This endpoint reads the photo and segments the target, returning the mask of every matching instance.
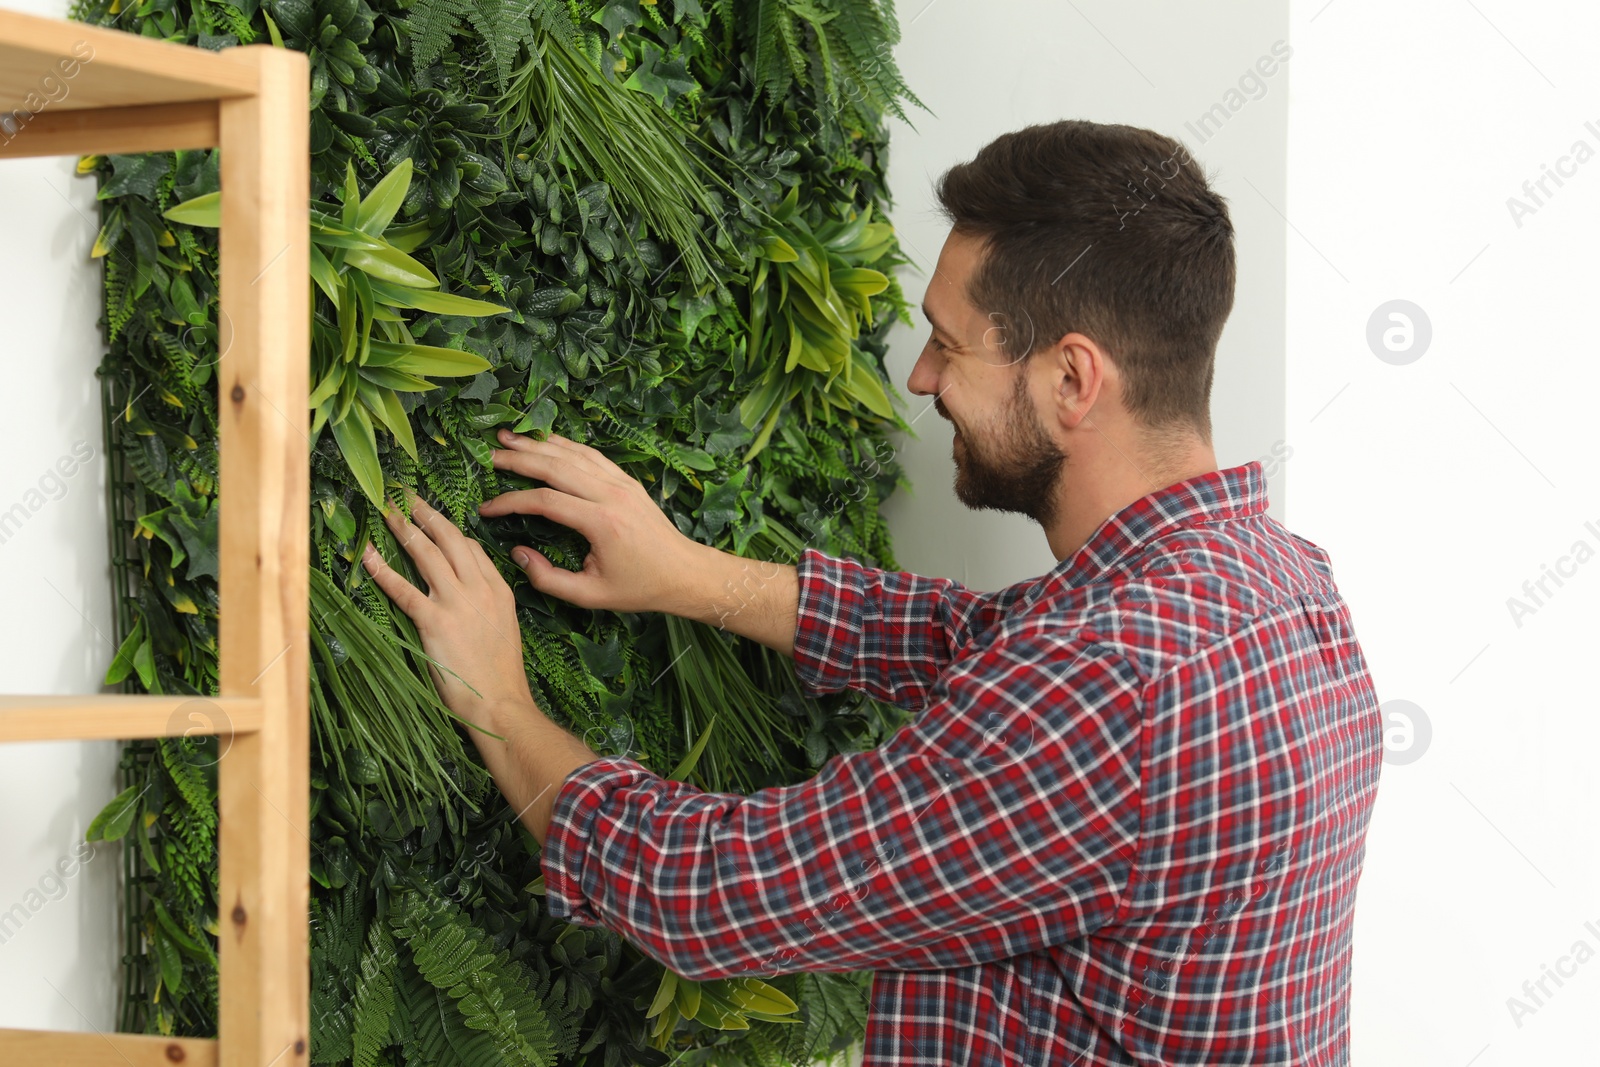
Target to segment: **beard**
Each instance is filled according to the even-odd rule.
[[[1026,379],[1019,375],[1017,385],[998,417],[970,439],[957,428],[951,451],[956,467],[954,490],[959,500],[970,508],[1023,514],[1045,526],[1053,519],[1056,506],[1055,491],[1066,456],[1047,434],[1026,396]],[[938,398],[934,403],[940,414],[955,425]]]

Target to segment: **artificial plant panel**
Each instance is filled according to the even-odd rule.
[[[480,520],[478,502],[526,482],[488,463],[496,429],[561,434],[596,445],[641,479],[686,535],[754,558],[793,560],[805,545],[894,566],[878,503],[903,482],[886,432],[903,427],[883,372],[884,332],[906,308],[892,272],[902,258],[885,214],[883,114],[914,102],[893,66],[894,17],[880,0],[587,2],[212,0],[87,1],[75,17],[209,48],[264,42],[311,56],[313,387],[305,415],[312,453],[313,1062],[326,1064],[807,1063],[861,1037],[869,975],[785,975],[760,985],[682,980],[611,933],[552,920],[542,905],[538,847],[499,797],[461,728],[434,695],[414,630],[364,578],[356,552],[371,537],[403,568],[374,502],[410,485],[483,542],[517,592],[528,675],[540,705],[591,744],[712,789],[746,791],[809,778],[835,753],[874,745],[901,724],[899,711],[858,697],[805,698],[786,659],[711,628],[662,616],[581,610],[533,591],[506,553],[522,542],[575,569],[586,551],[579,535],[541,519]],[[229,324],[217,321],[212,151],[85,158],[79,168],[99,180],[108,352],[103,365],[120,646],[106,677],[133,690],[214,694],[216,682],[216,367],[227,358]],[[129,744],[124,791],[91,827],[91,836],[128,841],[123,1030],[206,1035],[215,1027],[215,766],[227,753],[214,738]]]

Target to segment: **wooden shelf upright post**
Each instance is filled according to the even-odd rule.
[[[309,424],[309,66],[303,53],[258,44],[212,52],[106,29],[0,10],[0,158],[221,148],[222,223],[218,242],[222,344],[217,368],[220,461],[219,695],[209,698],[130,695],[0,696],[0,741],[133,738],[215,733],[224,747],[219,764],[219,1031],[217,1039],[0,1029],[0,1063],[114,1067],[305,1067],[309,1063],[308,964],[309,846],[308,712]]]

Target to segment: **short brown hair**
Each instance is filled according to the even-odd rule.
[[[1006,333],[1030,346],[1017,360],[1075,330],[1095,340],[1115,360],[1125,382],[1123,403],[1150,430],[1193,429],[1210,443],[1209,398],[1218,339],[1232,306],[1235,281],[1233,231],[1225,199],[1213,191],[1183,143],[1143,128],[1066,120],[1005,133],[941,177],[935,192],[955,231],[985,240],[983,260],[972,276],[967,296],[975,306],[1017,326]]]

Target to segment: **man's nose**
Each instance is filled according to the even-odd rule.
[[[931,395],[937,393],[937,373],[925,348],[916,361],[907,380],[907,389],[915,395]]]

